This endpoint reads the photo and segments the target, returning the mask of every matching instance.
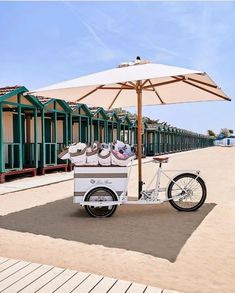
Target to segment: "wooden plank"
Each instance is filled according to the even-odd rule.
[[[9,276],[13,274],[24,267],[30,264],[27,262],[20,261],[14,260],[9,260],[9,261],[3,264],[3,265],[6,264],[5,270],[4,268],[0,273],[0,282]]]
[[[0,266],[0,273],[9,267],[17,263],[18,262],[20,261],[18,261],[13,259],[9,259],[6,261],[1,263]]]
[[[66,269],[60,274],[43,287],[39,290],[37,292],[43,293],[54,292],[56,290],[71,278],[72,278],[72,276],[76,274],[76,271]]]
[[[179,293],[181,292],[173,290],[167,289],[165,289],[161,292],[164,293]]]
[[[17,292],[24,288],[28,285],[53,268],[52,266],[44,265],[39,265],[39,267],[38,268],[38,264],[31,264],[31,265],[20,271],[19,270],[18,275],[20,275],[20,272],[25,274],[17,281],[17,282],[12,285],[10,285],[6,290],[5,288],[4,293],[8,293]],[[26,268],[29,271],[30,266],[31,266],[31,270],[33,268],[32,265],[34,265],[34,269],[29,273],[28,273],[25,275]],[[24,269],[24,273],[23,271]]]
[[[110,290],[117,280],[112,278],[105,277],[89,292],[93,293],[108,292],[108,290]]]
[[[109,293],[122,293],[126,292],[131,285],[132,283],[128,281],[118,280],[115,284],[110,290]]]
[[[58,293],[71,292],[83,282],[90,274],[81,272],[79,272],[76,274],[63,285],[54,292]]]
[[[0,257],[0,264],[1,264],[9,260],[8,258]]]
[[[159,288],[150,286],[149,285],[145,291],[145,293],[162,293],[163,290]]]
[[[20,269],[6,278],[0,282],[0,291],[1,291],[7,288],[22,278],[30,273],[42,265],[33,263],[25,266]],[[22,263],[24,262],[21,262],[18,264]],[[10,292],[15,292],[13,291],[12,291]]]
[[[51,281],[64,271],[64,269],[55,267],[54,268],[50,270],[44,274],[42,275],[36,280],[20,291],[22,293],[36,292],[36,291],[40,289]]]
[[[143,284],[136,283],[132,283],[128,290],[125,292],[130,293],[141,293],[146,292],[143,290],[145,290],[147,286]]]
[[[77,292],[78,293],[87,293],[91,291],[102,279],[104,277],[93,274],[86,278],[84,282],[82,282],[74,291],[73,289],[73,293]]]

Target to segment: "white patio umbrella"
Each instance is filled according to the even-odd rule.
[[[31,94],[61,99],[71,102],[78,102],[107,109],[133,106],[137,106],[138,120],[138,136],[137,140],[138,144],[138,163],[139,185],[139,194],[142,189],[142,172],[141,159],[142,155],[141,140],[142,114],[142,105],[160,105],[180,103],[219,100],[225,100],[230,101],[230,99],[205,72],[160,64],[156,64],[144,61],[137,57],[135,62],[123,63],[116,68],[81,77],[44,87],[30,92]]]

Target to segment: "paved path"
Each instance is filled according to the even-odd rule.
[[[71,292],[86,293],[90,292],[95,293],[103,293],[107,292],[114,293],[161,293],[180,293],[180,292],[153,287],[138,283],[133,283],[128,281],[120,280],[82,272],[45,265],[1,257],[0,258],[0,292],[9,293],[13,293],[17,292],[28,293],[38,292],[43,293],[49,293],[53,292],[60,293],[67,293]]]
[[[38,187],[48,185],[73,179],[73,172],[54,172],[56,173],[46,174],[41,176],[29,177],[22,178],[20,179],[14,180],[0,184],[0,194],[3,194],[15,192],[24,190]]]

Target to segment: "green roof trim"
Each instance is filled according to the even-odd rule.
[[[108,115],[106,111],[101,107],[100,107],[93,113],[93,117],[99,114],[100,114],[104,117],[103,118],[108,120]],[[98,117],[97,119],[99,119]]]
[[[120,119],[122,124],[125,124],[126,121],[129,125],[132,125],[132,121],[130,119],[128,114],[124,114],[126,115],[120,118],[122,119]]]
[[[43,105],[38,101],[38,99],[31,95],[27,95],[29,94],[23,96],[26,98],[33,104],[37,107],[41,109],[43,109]]]
[[[66,101],[58,99],[55,99],[55,102],[61,105],[61,106],[65,111],[65,112],[69,111],[68,112],[72,113],[72,110],[68,103]]]
[[[117,122],[121,122],[121,119],[120,119],[115,111],[114,111],[108,115],[111,119],[114,117],[116,118]]]
[[[28,89],[26,87],[22,86],[23,87],[20,87],[7,93],[7,94],[1,96],[0,98],[0,102],[2,102],[12,97],[13,96],[21,94],[27,99],[35,106],[41,109],[42,109],[42,105],[34,96],[26,94],[27,95],[23,95],[23,94],[28,92]]]
[[[90,110],[88,106],[85,104],[79,104],[75,105],[73,111],[75,111],[76,109],[80,110],[78,109],[83,109],[86,114],[91,117],[93,115]]]
[[[0,97],[0,102],[1,102],[15,95],[17,95],[21,93],[27,92],[28,91],[25,87],[21,86],[23,87],[20,87],[16,89],[11,91],[4,95]]]

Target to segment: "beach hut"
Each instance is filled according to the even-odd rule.
[[[68,164],[58,158],[58,154],[62,151],[64,147],[68,145],[71,141],[71,126],[69,122],[72,111],[68,104],[62,100],[57,100],[53,98],[48,98],[37,96],[37,98],[43,106],[43,109],[41,113],[41,124],[38,125],[39,141],[40,148],[39,163],[39,174],[45,174],[46,170],[57,169],[62,169],[66,171]]]
[[[129,144],[133,145],[137,150],[137,138],[138,124],[138,120],[136,116],[134,115],[128,115],[129,119],[131,123],[129,131],[129,138],[130,136]],[[142,152],[145,157],[147,154],[147,146],[148,136],[147,132],[148,128],[147,122],[143,121],[142,124],[142,136],[141,134],[142,140]]]
[[[219,146],[235,146],[235,136],[233,135],[229,135],[231,136],[226,137],[222,134],[223,135],[219,135],[214,141],[214,145]]]
[[[176,152],[180,151],[181,142],[181,138],[182,130],[176,127],[175,126],[174,133],[175,131],[174,140],[174,151]]]
[[[42,109],[42,106],[34,96],[22,94],[28,91],[24,86],[13,86],[11,87],[6,87],[0,88],[0,183],[4,182],[6,176],[24,173],[30,173],[35,176],[38,165],[38,125],[37,116]]]
[[[172,152],[176,152],[177,150],[176,144],[177,140],[177,129],[176,127],[172,127],[171,129],[172,137]]]
[[[165,152],[165,129],[164,125],[160,123],[158,127],[159,137],[158,136],[159,142],[159,154],[164,154]]]
[[[170,153],[171,145],[171,135],[170,130],[171,132],[170,126],[166,125],[165,128],[165,153]]]
[[[90,111],[92,114],[90,121],[91,125],[90,130],[90,138],[91,142],[94,141],[107,142],[107,123],[109,118],[108,115],[105,110],[101,107],[89,107]]]
[[[142,143],[144,147],[144,154],[147,155],[146,151],[147,153],[147,129],[148,125],[147,127],[147,122],[144,120],[142,124],[142,134],[143,132],[142,137]]]
[[[146,150],[146,154],[150,156],[155,155],[157,152],[157,147],[156,149],[157,141],[157,132],[158,128],[157,123],[152,123],[146,122],[147,126],[146,130],[147,132],[147,137]]]
[[[121,121],[120,124],[120,140],[124,142],[125,143],[131,144],[131,134],[132,122],[129,117],[128,113],[122,113],[118,114],[118,116]]]
[[[184,129],[183,128],[182,143],[182,149],[180,150],[184,151],[188,150],[188,145],[189,147],[188,143],[189,139],[188,131]]]
[[[110,110],[106,112],[108,116],[107,127],[107,142],[111,143],[112,142],[119,139],[120,137],[120,125],[121,121],[118,116],[116,112],[112,110]]]
[[[137,127],[138,129],[137,123],[137,119],[135,115],[129,115],[129,118],[131,122],[130,138],[130,144],[135,145],[137,145]]]
[[[70,135],[72,144],[73,143],[78,142],[82,142],[88,144],[90,143],[90,120],[92,116],[92,114],[90,110],[85,104],[73,103],[69,103],[69,105],[72,110],[70,121],[71,128],[72,130]]]
[[[175,129],[171,126],[169,126],[168,129],[168,152],[171,153],[174,151],[173,148],[173,143],[174,145],[173,138],[173,129]]]

